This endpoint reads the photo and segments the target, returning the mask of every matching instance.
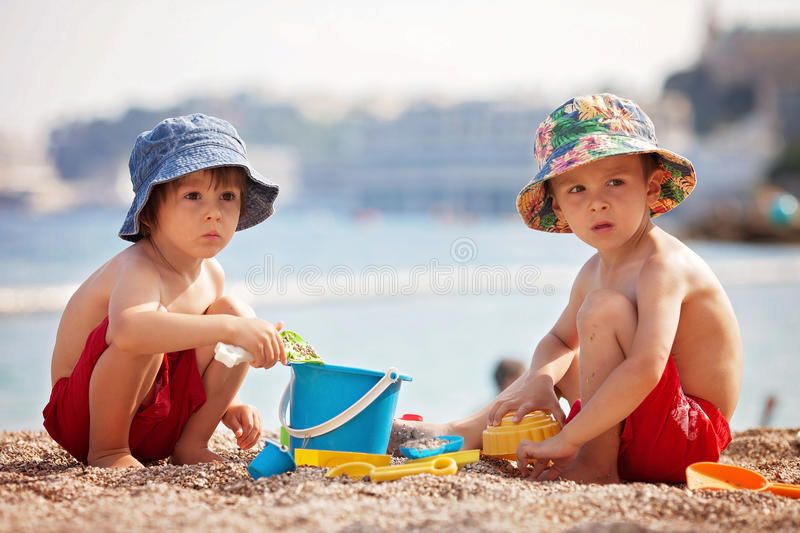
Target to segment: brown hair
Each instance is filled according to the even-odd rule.
[[[653,172],[661,167],[661,160],[660,156],[656,153],[646,153],[641,155],[641,160],[645,179],[648,180]]]
[[[155,185],[151,191],[149,198],[139,214],[140,233],[143,238],[148,238],[157,225],[158,210],[168,194],[175,192],[180,184],[182,177],[162,184]],[[239,196],[241,209],[245,206],[247,191],[247,176],[245,171],[242,167],[234,166],[224,166],[211,168],[205,170],[211,173],[211,188],[226,188],[237,184],[241,191]]]
[[[661,165],[660,160],[660,156],[656,153],[644,153],[639,155],[642,166],[644,179],[647,181],[653,172],[660,168]],[[543,184],[545,197],[552,196],[553,192],[550,180],[546,180]]]

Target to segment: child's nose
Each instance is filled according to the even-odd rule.
[[[602,211],[607,210],[608,206],[608,202],[600,196],[596,196],[591,200],[590,205],[590,209],[593,211]]]
[[[206,218],[211,220],[216,219],[220,219],[222,215],[222,211],[219,205],[213,204],[207,212]]]

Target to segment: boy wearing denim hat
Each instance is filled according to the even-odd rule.
[[[165,119],[152,130],[138,135],[129,163],[135,197],[119,235],[134,244],[108,260],[79,287],[66,306],[59,325],[51,366],[52,390],[50,400],[43,412],[45,426],[50,435],[79,461],[93,466],[112,467],[140,466],[144,462],[170,457],[176,465],[222,460],[208,448],[209,439],[220,421],[233,430],[240,448],[251,448],[260,437],[261,419],[254,407],[240,403],[236,394],[248,370],[247,364],[228,368],[214,360],[214,345],[219,341],[240,346],[256,356],[250,366],[268,368],[287,359],[278,332],[283,327],[258,319],[247,304],[223,295],[224,273],[215,256],[230,242],[234,232],[256,225],[270,216],[279,188],[258,174],[247,160],[245,146],[235,129],[224,120],[200,114]]]
[[[534,351],[530,369],[483,410],[463,420],[440,426],[417,427],[427,433],[452,432],[465,436],[465,446],[480,447],[482,430],[513,411],[514,422],[535,409],[551,411],[565,425],[559,434],[542,442],[522,441],[517,450],[518,465],[523,475],[545,481],[559,477],[587,482],[610,483],[621,479],[660,482],[684,482],[686,466],[696,461],[715,461],[730,441],[729,421],[736,407],[741,379],[742,349],[738,325],[731,305],[719,282],[705,262],[681,242],[653,224],[650,219],[672,209],[690,193],[696,183],[693,165],[680,155],[658,147],[651,119],[633,102],[607,93],[573,98],[551,113],[537,129],[535,155],[540,169],[536,177],[518,194],[517,207],[525,223],[533,229],[557,233],[572,233],[598,251],[578,272],[565,310]],[[557,397],[564,396],[573,407],[566,421]]]

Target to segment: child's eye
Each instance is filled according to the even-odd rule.
[[[185,194],[183,197],[189,200],[195,200],[200,199],[200,193],[198,192],[192,192]]]
[[[620,179],[611,179],[608,183],[614,186],[619,186],[625,183],[624,182],[624,181]]]
[[[584,188],[582,185],[576,185],[567,191],[570,193],[579,192],[580,192],[585,189]]]
[[[236,194],[232,192],[224,192],[222,195],[223,200],[230,201],[232,201],[236,199]]]

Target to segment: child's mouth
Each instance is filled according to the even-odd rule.
[[[605,222],[594,225],[592,228],[592,231],[597,232],[604,232],[608,231],[613,228],[613,224]]]

